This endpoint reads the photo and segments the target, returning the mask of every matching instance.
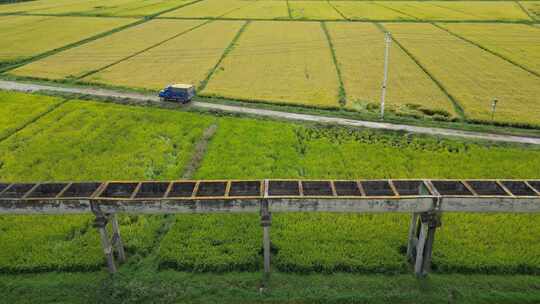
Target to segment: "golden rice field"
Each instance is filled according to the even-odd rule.
[[[198,18],[212,18],[219,17],[232,12],[246,6],[253,4],[253,1],[237,0],[206,0],[204,1],[198,2],[164,14],[161,16],[166,17]]]
[[[286,1],[264,0],[262,1],[251,1],[252,3],[248,5],[243,6],[222,16],[226,18],[245,19],[289,19],[289,15]]]
[[[384,33],[373,24],[369,23],[351,23],[338,22],[334,23],[327,23],[328,28],[340,68],[347,96],[347,107],[358,109],[365,109],[367,103],[379,103],[381,94],[381,87],[383,76],[384,59],[382,55],[384,51]],[[394,43],[390,50],[390,59],[388,86],[386,103],[389,107],[397,109],[408,104],[414,104],[428,109],[444,111],[455,117],[455,112],[452,103],[444,93],[414,61]]]
[[[384,25],[392,34],[434,77],[440,81],[449,93],[456,98],[463,107],[467,116],[472,119],[491,120],[491,102],[496,97],[499,101],[497,108],[496,119],[499,121],[519,123],[539,123],[540,103],[537,98],[540,94],[540,78],[504,60],[458,38],[430,24],[409,23],[405,24],[388,23]]]
[[[100,0],[89,0],[85,1],[73,0],[35,0],[37,1],[22,2],[4,5],[0,6],[0,12],[22,12],[38,14],[67,14],[90,15],[117,16],[143,16],[153,14],[185,4],[189,3],[194,0]]]
[[[526,9],[529,14],[533,16],[536,20],[540,20],[540,1],[521,1],[520,4]]]
[[[16,18],[10,17],[4,18],[0,18],[0,62],[5,61],[13,61],[33,56],[71,44],[90,37],[136,21],[136,20],[128,18],[102,18],[64,17],[26,16],[17,16]]]
[[[294,19],[302,19],[329,20],[343,20],[344,18],[333,8],[329,2],[319,1],[290,1],[289,5],[291,13],[291,17]]]
[[[160,89],[168,84],[177,82],[197,84],[206,78],[211,69],[215,66],[226,48],[244,23],[244,21],[214,21],[180,36],[161,45],[88,77],[82,80],[86,81],[132,87],[152,89]]]
[[[278,22],[262,21],[249,24],[237,42],[232,51],[220,65],[214,74],[203,93],[207,95],[214,95],[251,100],[263,100],[286,103],[304,104],[328,107],[338,107],[338,82],[328,43],[319,23],[311,22]]]
[[[517,3],[508,1],[500,2],[502,1],[390,1],[386,2],[378,2],[384,5],[409,16],[414,17],[419,20],[494,20],[531,20],[528,16],[520,7]]]
[[[354,20],[410,20],[414,18],[386,7],[385,2],[350,1],[334,1],[332,3],[336,9],[340,11],[347,19]]]
[[[439,25],[458,35],[498,54],[540,74],[540,30],[525,24],[477,24],[455,23],[445,23]]]
[[[118,32],[103,38],[54,55],[38,61],[29,64],[10,72],[11,74],[21,76],[28,76],[52,79],[77,78],[82,76],[89,72],[96,70],[132,55],[166,39],[198,25],[204,22],[203,20],[152,20],[152,21]]]

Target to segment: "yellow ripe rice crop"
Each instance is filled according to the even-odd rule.
[[[517,63],[527,68],[540,74],[540,31],[528,25],[522,24],[505,24],[501,23],[495,24],[480,24],[476,23],[472,24],[460,23],[446,23],[439,25],[458,35]]]
[[[252,4],[245,6],[224,15],[223,17],[227,18],[250,19],[289,19],[289,15],[286,1],[264,0],[257,1],[252,1]]]
[[[392,34],[427,70],[434,77],[439,80],[446,89],[463,107],[466,115],[470,118],[484,120],[491,119],[491,105],[494,98],[498,99],[498,103],[495,117],[496,121],[540,124],[540,99],[540,78],[506,61],[456,37],[430,24],[417,24],[413,23],[405,24],[388,23],[384,25]]]
[[[17,2],[5,4],[0,5],[0,13],[26,12],[34,12],[42,10],[71,5],[81,1],[73,0],[57,0],[53,1],[49,0],[35,0],[37,1]],[[96,2],[94,1],[88,1],[91,2]]]
[[[292,103],[332,107],[338,107],[338,82],[335,68],[327,40],[318,22],[283,22],[259,21],[249,24],[232,50],[215,72],[203,93],[207,95],[212,95],[249,100],[261,100],[288,103]]]
[[[162,15],[164,17],[173,17],[196,18],[213,18],[221,16],[239,9],[246,6],[251,5],[255,2],[251,1],[239,0],[205,0],[200,2],[190,5],[181,8]]]
[[[531,15],[537,20],[540,20],[540,1],[521,1],[520,3],[525,9]]]
[[[385,1],[381,1],[380,4],[396,10],[404,14],[415,17],[419,20],[515,20],[530,20],[526,13],[524,13],[517,3],[509,1]]]
[[[103,4],[102,8],[95,9],[85,13],[90,14],[94,14],[114,16],[145,16],[155,14],[181,5],[188,4],[194,0],[165,0],[167,1],[159,0],[132,0],[122,5],[112,5],[109,7],[105,6],[112,2],[108,0]]]
[[[290,1],[289,4],[291,12],[292,19],[299,19],[332,20],[339,20],[344,18],[327,2],[317,1]]]
[[[0,61],[10,61],[32,56],[70,44],[123,25],[134,22],[137,20],[124,18],[95,18],[73,17],[54,17],[32,16],[18,16],[0,20]]]
[[[99,0],[88,0],[84,1],[72,0],[38,0],[34,1],[10,4],[0,6],[0,12],[24,12],[46,14],[69,14],[92,15],[125,16],[141,16],[154,14],[167,9],[175,7],[193,0]]]
[[[342,13],[346,18],[353,20],[410,20],[414,18],[387,8],[383,4],[387,2],[380,3],[359,1],[333,1],[332,3],[334,7]]]
[[[372,23],[350,23],[336,22],[327,24],[336,54],[337,60],[340,66],[342,77],[347,95],[347,106],[353,108],[362,108],[368,103],[378,103],[380,99],[384,65],[384,34]],[[393,108],[398,108],[406,104],[415,104],[430,110],[443,110],[455,117],[454,110],[452,103],[444,93],[416,64],[406,53],[393,43],[390,52],[390,59],[387,95],[387,105]]]
[[[15,75],[39,77],[39,78],[60,79],[66,78],[79,77],[87,73],[106,66],[142,50],[204,22],[200,20],[153,20],[148,22],[119,32],[80,46],[54,55],[29,64],[10,72]]]
[[[151,49],[132,58],[88,77],[83,80],[95,82],[125,86],[152,89],[160,89],[171,83],[189,83],[197,85],[200,81],[204,80],[210,71],[214,67],[225,50],[241,27],[244,22],[240,21],[215,21],[182,35],[155,48]]]

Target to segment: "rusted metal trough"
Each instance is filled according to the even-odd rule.
[[[417,180],[198,180],[152,181],[66,182],[32,183],[0,183],[0,214],[63,214],[92,212],[96,216],[95,225],[100,232],[104,251],[110,272],[116,272],[115,253],[120,261],[126,260],[116,216],[117,213],[156,214],[167,213],[256,212],[260,213],[263,230],[264,265],[265,273],[270,273],[270,229],[272,212],[342,212],[353,213],[376,212],[391,212],[412,213],[412,219],[409,229],[407,255],[413,264],[416,275],[426,275],[430,270],[431,256],[436,228],[440,226],[442,212],[540,212],[540,180]],[[108,235],[106,226],[110,222],[112,226],[112,240]]]

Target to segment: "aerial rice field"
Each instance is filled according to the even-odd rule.
[[[308,19],[321,20],[340,20],[344,19],[339,12],[335,10],[329,2],[319,1],[290,1],[289,4],[292,19],[303,19],[310,20]]]
[[[244,23],[243,21],[214,21],[140,54],[102,71],[82,79],[86,81],[149,89],[160,89],[170,83],[189,83],[198,84],[204,80],[216,64],[227,47]]]
[[[391,8],[406,15],[413,17],[418,20],[435,20],[439,21],[450,20],[479,20],[504,21],[531,20],[527,14],[523,11],[517,3],[513,2],[487,1],[395,1],[379,2],[386,7]]]
[[[410,177],[457,178],[534,178],[540,168],[538,148],[507,145],[491,145],[430,137],[332,127],[310,126],[284,122],[229,117],[74,100],[70,100],[0,143],[0,179],[9,181],[115,179],[177,179],[191,157],[195,143],[210,124],[216,124],[218,129],[194,178],[406,178]],[[273,236],[274,266],[283,272],[367,272],[397,273],[407,271],[403,249],[409,215],[278,214],[274,215]],[[157,231],[168,221],[164,217],[122,216],[120,220],[129,255],[144,255],[155,248],[161,267],[195,271],[257,270],[261,267],[260,244],[260,228],[257,215],[178,215],[159,244],[155,244]],[[537,215],[484,215],[444,214],[442,229],[438,232],[434,255],[435,270],[441,272],[510,273],[537,273],[540,268],[536,246],[531,241],[540,237]],[[4,272],[33,272],[53,269],[70,270],[93,270],[103,265],[98,237],[88,216],[1,216],[0,225],[4,232],[0,238],[3,250],[0,256],[0,270]],[[18,101],[24,95],[11,93],[3,99]],[[524,231],[519,238],[509,238]]]
[[[10,74],[21,76],[28,76],[51,79],[78,78],[99,69],[115,63],[144,50],[154,45],[201,24],[205,21],[198,20],[151,20],[153,21],[138,25],[66,51],[58,53],[54,55],[21,67],[10,72]]]
[[[520,24],[478,24],[456,23],[441,23],[440,26],[495,53],[520,65],[530,70],[540,74],[540,31],[528,25]]]
[[[181,114],[182,120],[178,122],[178,116],[164,111],[153,111],[149,113],[141,108],[133,108],[80,101],[69,101],[15,134],[10,127],[24,119],[20,112],[34,113],[45,105],[57,103],[60,98],[2,92],[0,99],[4,106],[6,124],[0,124],[0,133],[10,132],[12,136],[0,143],[0,179],[18,181],[123,179],[128,178],[171,178],[181,173],[196,141],[212,120],[211,116],[193,120],[188,113]],[[93,270],[101,268],[103,260],[98,233],[91,227],[91,216],[1,216],[0,221],[2,251],[0,255],[0,272],[19,272],[55,270]],[[120,221],[127,251],[133,254],[142,254],[152,248],[154,235],[161,223],[158,217],[121,216]],[[15,103],[19,106],[9,106]]]
[[[253,1],[239,0],[206,0],[163,14],[162,17],[171,17],[194,18],[213,18],[220,17],[227,14],[239,9],[253,4]]]
[[[425,137],[394,135],[368,131],[356,131],[338,128],[306,127],[287,123],[227,118],[219,121],[219,126],[196,177],[205,179],[236,178],[242,179],[257,178],[411,178],[419,176],[446,178],[466,178],[472,176],[483,178],[502,177],[506,178],[533,177],[539,168],[538,149],[529,150],[500,146],[487,146]],[[315,271],[330,272],[338,271],[395,273],[408,271],[403,253],[409,215],[282,214],[274,213],[272,225],[274,264],[280,271],[307,272]],[[530,246],[530,240],[540,234],[539,226],[531,224],[540,220],[537,215],[484,215],[444,214],[442,233],[438,233],[434,255],[434,264],[437,270],[448,272],[518,273],[538,272],[539,267],[536,246]],[[251,216],[227,215],[230,221],[242,223],[240,231],[211,216],[208,220],[203,214],[189,217],[179,216],[169,232],[163,240],[160,249],[160,258],[165,266],[184,270],[209,271],[242,270],[260,268],[260,253],[256,246],[260,228],[255,217],[249,224],[243,221]],[[521,244],[513,244],[509,235],[518,231],[526,231],[519,239]],[[192,242],[184,240],[178,243],[177,235],[198,235]],[[493,234],[487,227],[493,227],[495,222],[504,232]],[[236,257],[234,264],[223,265],[221,261]],[[212,225],[220,232],[204,228]],[[259,256],[259,264],[252,262]]]
[[[539,20],[540,18],[540,1],[521,1],[520,3],[525,9],[532,17],[532,19],[537,20]]]
[[[289,15],[286,1],[260,0],[262,1],[253,1],[251,5],[243,6],[228,13],[223,15],[224,18],[243,19],[266,19],[270,20],[279,19],[289,19]]]
[[[540,104],[534,100],[540,93],[540,78],[500,58],[485,51],[473,44],[464,41],[430,24],[401,24],[389,23],[384,25],[392,34],[395,39],[418,60],[433,77],[439,80],[447,91],[463,108],[466,116],[471,119],[485,121],[491,120],[491,106],[493,98],[499,99],[495,118],[501,122],[538,124]]]
[[[35,1],[23,2],[4,5],[0,8],[0,13],[21,12],[35,14],[64,15],[89,15],[112,16],[144,16],[154,14],[186,4],[191,2],[188,0],[117,0],[112,1],[108,0],[94,0],[86,1],[64,0],[57,1],[43,0],[37,0]]]
[[[389,8],[384,4],[385,2],[380,3],[376,2],[352,1],[333,1],[331,4],[349,20],[414,20],[415,18]]]
[[[0,64],[3,62],[11,62],[27,58],[71,44],[93,36],[136,21],[135,19],[121,18],[99,18],[67,17],[27,16],[19,16],[15,18],[0,18]]]
[[[327,26],[341,71],[347,98],[347,107],[364,111],[369,106],[378,106],[381,96],[381,87],[383,80],[383,73],[384,59],[383,55],[385,45],[383,32],[373,24],[367,23],[346,23],[340,22],[332,23],[328,22]],[[390,63],[387,96],[387,106],[402,112],[418,110],[428,113],[442,115],[446,117],[455,117],[455,112],[451,101],[445,94],[415,62],[398,46],[394,43],[389,51],[391,58]]]
[[[10,135],[17,130],[24,127],[24,126],[48,111],[59,105],[64,100],[61,98],[47,98],[31,95],[16,94],[0,91],[0,139],[3,139]]]
[[[216,70],[210,79],[208,86],[201,92],[206,95],[215,95],[246,100],[261,100],[285,103],[291,103],[313,105],[327,107],[338,107],[338,82],[328,43],[320,24],[312,22],[277,22],[257,21],[249,24],[239,38],[230,52]]]

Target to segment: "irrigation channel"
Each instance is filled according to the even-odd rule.
[[[108,269],[112,273],[117,271],[116,258],[122,263],[126,258],[116,214],[121,213],[147,214],[182,213],[210,213],[243,212],[259,213],[263,232],[264,273],[266,278],[270,273],[270,228],[272,221],[272,212],[326,212],[369,213],[396,212],[412,214],[408,235],[407,257],[414,266],[416,276],[423,276],[429,273],[436,229],[441,225],[441,213],[446,212],[478,212],[531,213],[540,212],[540,180],[297,180],[179,180],[172,181],[62,182],[34,183],[0,183],[0,214],[58,214],[93,213],[95,217],[94,225],[99,231]],[[110,222],[112,229],[112,238],[108,234],[107,226]]]
[[[260,116],[297,121],[333,124],[344,126],[407,132],[440,136],[447,136],[501,142],[540,145],[540,137],[519,136],[482,132],[465,131],[452,129],[414,126],[410,125],[350,119],[317,115],[293,113],[279,111],[220,104],[197,101],[192,101],[191,106],[207,110]],[[53,92],[75,94],[105,98],[111,98],[113,102],[117,99],[126,99],[143,104],[149,103],[159,105],[163,105],[173,108],[174,104],[167,102],[163,102],[156,96],[148,95],[137,93],[130,93],[99,88],[93,88],[89,87],[83,88],[62,87],[49,85],[34,84],[23,82],[0,80],[0,89],[27,92],[49,91]]]

